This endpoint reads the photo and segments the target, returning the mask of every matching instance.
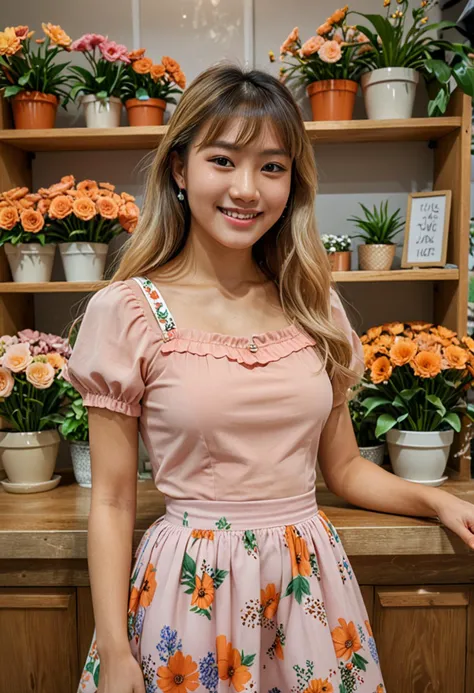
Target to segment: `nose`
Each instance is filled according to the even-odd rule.
[[[241,167],[240,169],[236,167],[229,192],[230,196],[234,199],[243,201],[248,203],[258,201],[260,197],[254,173],[249,167]]]

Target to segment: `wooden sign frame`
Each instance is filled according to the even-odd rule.
[[[428,192],[410,193],[408,197],[407,209],[402,257],[401,264],[401,268],[428,267],[442,267],[446,266],[448,237],[450,220],[451,206],[451,200],[452,194],[451,190],[435,190]],[[412,202],[413,198],[427,197],[425,198],[446,196],[445,215],[443,229],[442,252],[440,261],[434,261],[430,260],[426,261],[420,260],[416,262],[407,262],[409,238],[411,217],[412,213]]]

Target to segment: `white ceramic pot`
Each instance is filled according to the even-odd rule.
[[[383,465],[385,449],[385,445],[383,442],[382,444],[373,446],[365,447],[359,447],[359,451],[361,456],[368,460],[373,462],[379,466]]]
[[[361,77],[361,84],[367,116],[370,119],[403,119],[410,118],[412,114],[416,88],[419,78],[419,74],[415,69],[399,67],[387,67],[364,73]]]
[[[87,488],[91,488],[92,484],[91,469],[90,446],[88,441],[70,441],[70,449],[74,475],[79,486]]]
[[[33,282],[37,283],[50,281],[53,267],[56,244],[48,244],[43,246],[39,243],[22,243],[15,245],[8,243],[4,245],[6,255],[8,259],[14,282]]]
[[[81,102],[83,106],[87,128],[110,128],[119,127],[122,107],[122,103],[120,99],[116,97],[110,97],[106,99],[98,99],[96,95],[84,95]]]
[[[55,429],[32,432],[0,431],[0,455],[9,481],[16,483],[35,483],[48,481],[52,478],[56,463],[60,440],[59,432]]]
[[[103,243],[75,242],[70,243],[60,243],[59,248],[67,282],[86,281],[100,281],[103,277],[108,249],[108,245]]]
[[[388,451],[393,471],[398,476],[410,481],[433,481],[441,479],[446,467],[454,434],[454,430],[429,432],[407,431],[392,429],[386,433]]]

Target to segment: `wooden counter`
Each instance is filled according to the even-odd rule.
[[[351,506],[327,490],[324,484],[318,484],[316,495],[319,506],[326,513],[338,532],[361,590],[375,637],[388,693],[414,693],[420,691],[435,693],[472,693],[474,687],[474,553],[454,534],[442,526],[437,519],[409,517],[372,512]],[[58,487],[48,492],[24,495],[9,494],[0,487],[0,671],[0,693],[75,693],[91,640],[94,624],[87,561],[87,528],[91,490],[78,487],[70,471],[61,470],[62,478]],[[164,500],[150,479],[138,482],[137,511],[133,545],[134,551],[143,533],[164,511]],[[448,480],[441,488],[474,503],[474,481],[463,482]]]

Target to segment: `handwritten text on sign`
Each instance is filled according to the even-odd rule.
[[[407,262],[412,263],[421,262],[419,263],[442,262],[446,207],[446,195],[429,197],[412,197],[411,206],[410,227],[407,231],[409,235]]]

